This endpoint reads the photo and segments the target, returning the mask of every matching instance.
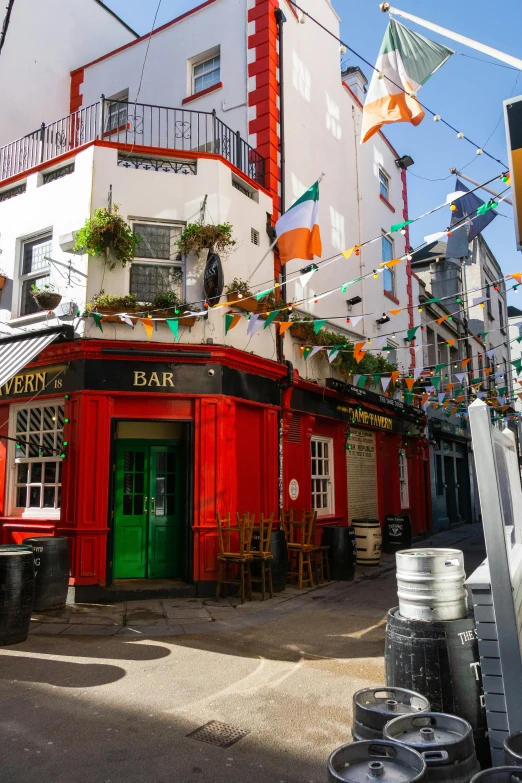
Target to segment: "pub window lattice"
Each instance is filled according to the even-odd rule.
[[[4,191],[0,192],[0,203],[1,203],[22,194],[26,193],[26,183],[22,184]]]
[[[75,168],[75,164],[73,163],[43,174],[43,185],[47,184],[62,178],[70,174],[74,173]]]
[[[253,228],[251,228],[251,241],[254,245],[258,246],[260,237],[259,233],[260,232]]]
[[[22,243],[22,252],[21,273],[20,277],[21,287],[20,316],[39,312],[41,309],[33,298],[31,291],[32,286],[35,285],[40,288],[50,283],[50,265],[49,258],[52,252],[52,235],[47,235]]]
[[[145,264],[133,263],[130,272],[130,293],[136,295],[139,301],[146,302],[151,302],[158,294],[162,294],[168,291],[174,291],[181,300],[182,296],[183,280],[183,273],[181,267],[153,264]]]
[[[176,173],[197,175],[197,160],[190,161],[174,159],[152,158],[136,155],[120,156],[118,162],[118,166],[128,168],[151,171],[170,173]]]
[[[64,418],[64,405],[57,403],[18,409],[15,415],[15,432],[10,435],[18,440],[14,449],[15,491],[14,504],[16,508],[31,512],[39,509],[58,510],[61,504],[61,484],[62,460],[60,456],[62,445]]]
[[[312,508],[317,511],[318,516],[325,515],[333,513],[333,443],[331,439],[325,438],[313,437],[311,440],[311,464],[312,486]]]
[[[140,222],[134,222],[133,231],[142,239],[137,248],[137,256],[131,267],[130,274],[130,293],[136,295],[139,301],[150,302],[159,294],[174,291],[179,299],[183,299],[183,266],[177,245],[177,241],[182,231],[182,225],[159,224]]]

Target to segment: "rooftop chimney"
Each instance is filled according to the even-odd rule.
[[[348,86],[362,104],[364,104],[366,93],[366,88],[368,81],[359,67],[355,66],[351,66],[341,72],[342,79]]]

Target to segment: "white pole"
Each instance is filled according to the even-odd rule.
[[[477,50],[491,57],[499,60],[517,69],[522,71],[522,60],[507,54],[501,51],[480,43],[457,33],[408,13],[395,8],[385,2],[380,4],[381,10],[408,20],[427,28],[443,36]]]
[[[494,190],[490,188],[483,185],[475,180],[453,168],[449,170],[453,174],[455,174],[462,179],[466,180],[470,183],[476,186],[498,198],[502,198],[503,201],[513,206],[513,202],[508,198],[500,194]]]

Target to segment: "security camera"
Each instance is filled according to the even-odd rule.
[[[213,376],[215,375],[215,370],[213,369],[209,369],[208,372],[208,376],[212,377]]]

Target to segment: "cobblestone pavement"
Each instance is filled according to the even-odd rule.
[[[133,600],[111,604],[70,604],[61,612],[37,613],[32,617],[31,633],[51,635],[94,636],[164,637],[225,631],[244,626],[259,626],[285,614],[296,612],[316,601],[330,600],[345,596],[351,585],[362,580],[375,579],[394,568],[395,562],[394,556],[383,554],[380,567],[358,567],[354,582],[329,583],[325,585],[300,590],[292,586],[264,601],[255,592],[251,602],[240,603],[238,598],[233,597],[217,600],[210,598],[176,598]],[[481,525],[467,525],[437,534],[420,542],[417,546],[457,546],[459,542],[471,539],[481,530]]]

